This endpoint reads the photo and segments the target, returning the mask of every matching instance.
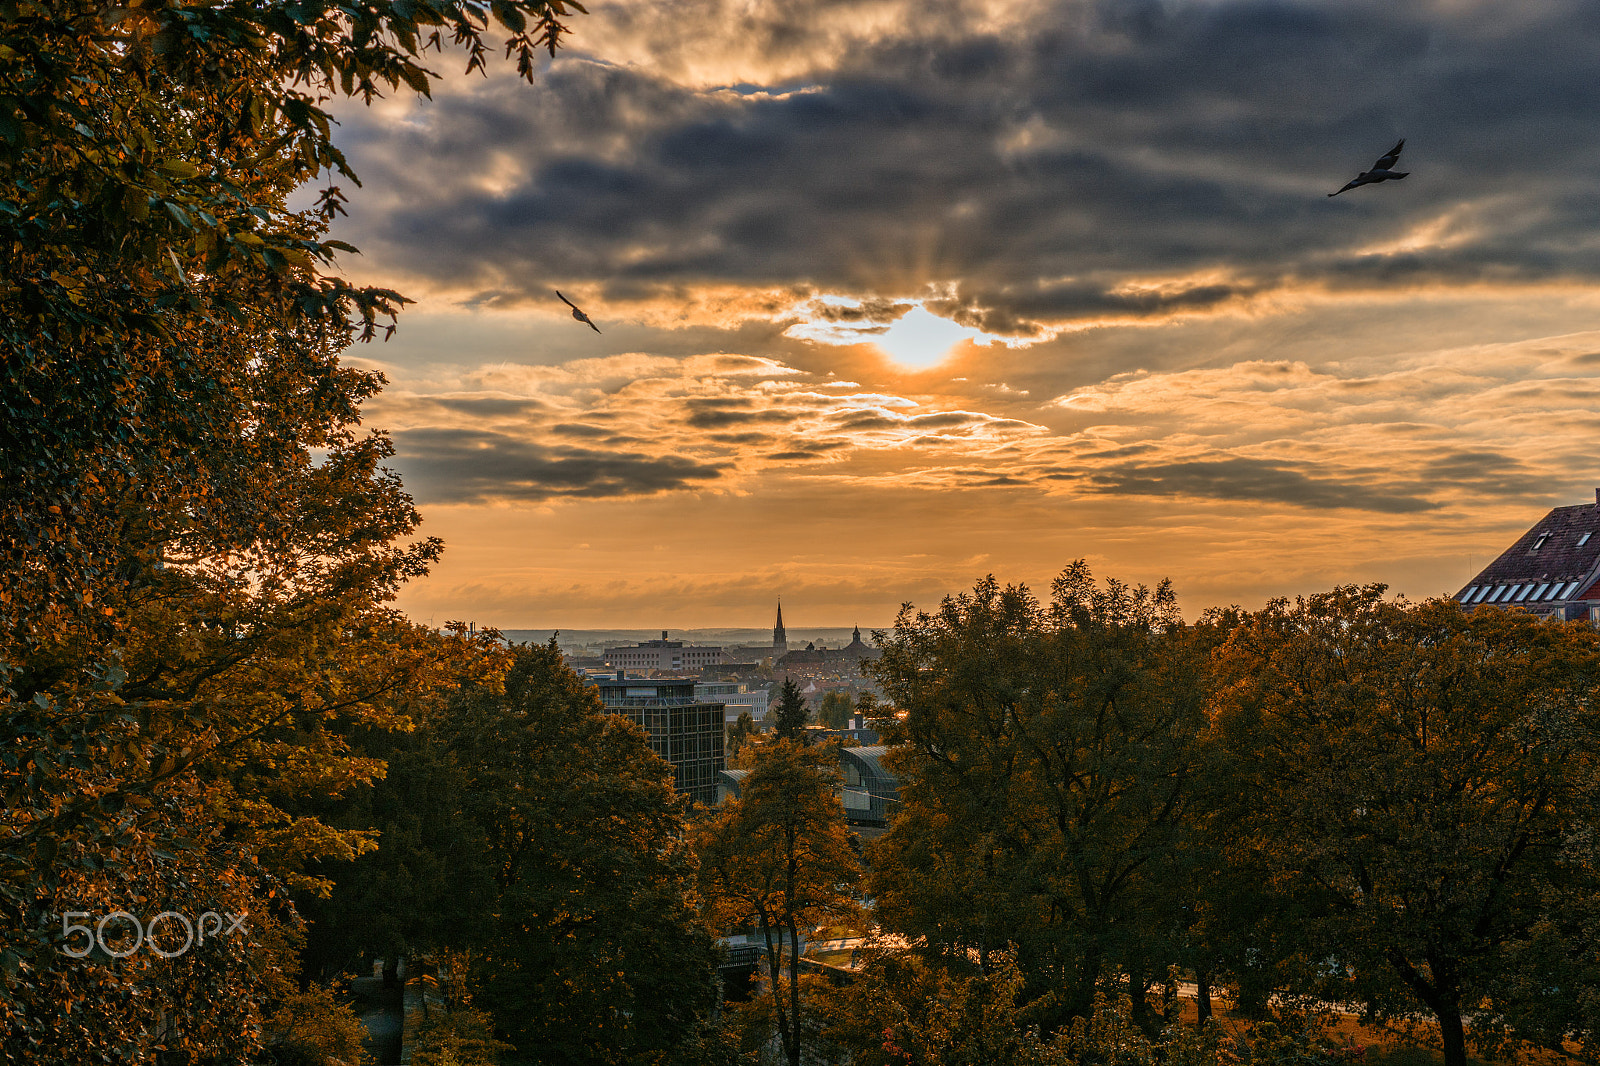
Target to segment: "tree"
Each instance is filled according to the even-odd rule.
[[[809,720],[809,712],[805,698],[795,680],[786,676],[780,687],[778,699],[773,707],[776,735],[781,738],[788,739],[797,738]]]
[[[827,728],[836,730],[847,728],[853,708],[852,703],[847,693],[837,690],[830,690],[824,694],[818,713],[818,721]]]
[[[308,873],[333,885],[325,898],[309,891],[295,894],[296,909],[307,922],[302,977],[326,979],[350,969],[361,955],[375,955],[389,960],[478,942],[483,915],[493,911],[496,897],[494,870],[486,833],[460,802],[468,787],[467,774],[441,739],[440,722],[449,709],[443,692],[409,711],[418,727],[409,733],[364,729],[351,743],[366,758],[382,759],[386,775],[318,812],[324,822],[341,829],[376,831],[378,847],[351,859],[327,858],[310,864]],[[486,683],[486,676],[467,683]]]
[[[491,38],[488,6],[457,0],[380,0],[355,12],[331,1],[193,4],[164,0],[117,8],[82,0],[18,0],[0,11],[0,401],[0,446],[8,471],[0,486],[0,552],[7,578],[0,628],[15,637],[50,629],[66,616],[95,620],[97,596],[120,583],[128,525],[200,525],[213,542],[249,547],[273,516],[272,502],[253,491],[282,447],[300,442],[284,417],[299,403],[358,398],[378,379],[328,361],[277,359],[274,335],[308,333],[341,340],[404,302],[395,292],[358,288],[322,271],[345,246],[321,235],[342,199],[333,185],[308,215],[287,210],[288,192],[323,175],[356,180],[333,142],[326,98],[402,89],[426,93],[435,75],[422,64],[422,52],[447,33],[466,51],[468,69],[484,69]],[[560,0],[506,0],[491,7],[522,73],[532,79],[535,47],[555,51],[568,7]],[[274,379],[293,390],[265,409],[252,405],[251,383]],[[246,355],[218,337],[245,338],[258,349]]]
[[[463,773],[460,807],[485,835],[496,884],[490,911],[481,915],[474,949],[473,996],[515,1045],[550,1064],[615,1064],[671,1057],[696,1038],[715,999],[713,948],[691,905],[695,861],[686,841],[685,798],[674,793],[671,766],[651,752],[642,730],[623,717],[606,713],[595,690],[567,668],[555,641],[543,646],[522,646],[511,652],[503,679],[466,686],[438,724],[438,734]]]
[[[725,754],[730,761],[734,759],[750,738],[757,734],[757,730],[750,712],[746,710],[740,712],[733,726],[729,728]]]
[[[357,433],[360,405],[382,378],[340,365],[339,351],[404,301],[394,292],[357,288],[326,272],[341,244],[323,237],[342,197],[332,185],[311,213],[288,211],[288,192],[322,175],[350,175],[331,139],[326,97],[430,85],[420,52],[448,31],[476,69],[486,60],[489,8],[446,0],[384,1],[357,10],[325,2],[107,5],[27,0],[0,6],[0,449],[0,736],[6,746],[0,776],[0,1000],[8,1060],[85,1062],[105,1046],[142,1056],[175,1023],[194,1054],[245,1056],[270,973],[287,951],[217,987],[214,1005],[153,996],[148,967],[129,963],[62,967],[60,909],[89,893],[102,905],[183,898],[195,903],[280,891],[265,879],[271,871],[300,883],[305,863],[370,847],[370,835],[294,814],[296,807],[376,778],[384,767],[348,750],[349,725],[404,727],[395,701],[427,675],[441,648],[382,606],[402,581],[426,571],[438,543],[399,544],[417,524],[410,502],[381,464],[391,451],[383,436]],[[526,75],[536,46],[556,47],[563,4],[508,0],[491,7]],[[69,1006],[87,1044],[34,1040]],[[230,848],[207,835],[220,823]]]
[[[870,888],[885,926],[926,944],[932,955],[975,960],[986,971],[991,953],[1012,948],[1041,1021],[1052,1026],[1090,1011],[1097,984],[1109,969],[1127,974],[1136,1012],[1146,1023],[1145,987],[1179,957],[1168,900],[1183,850],[1196,837],[1201,793],[1194,787],[1207,727],[1203,701],[1203,650],[1180,618],[1169,586],[1131,588],[1113,580],[1098,588],[1086,567],[1077,562],[1053,583],[1051,604],[1042,607],[1026,589],[984,579],[968,594],[946,599],[936,615],[902,610],[874,673],[905,720],[890,727],[891,763],[900,777],[903,812],[870,851]]]
[[[1320,964],[1322,995],[1361,1002],[1379,1017],[1400,1018],[1423,1006],[1437,1021],[1447,1066],[1464,1065],[1468,1015],[1473,1037],[1491,1049],[1517,1037],[1557,1050],[1565,1040],[1596,1048],[1594,1004],[1600,969],[1593,938],[1600,885],[1593,859],[1593,790],[1600,761],[1600,634],[1581,624],[1544,623],[1520,611],[1464,611],[1451,601],[1390,602],[1378,585],[1340,588],[1294,602],[1274,601],[1233,634],[1222,655],[1217,713],[1245,800],[1232,812],[1240,851],[1282,887],[1298,909],[1297,953]]]
[[[839,773],[821,762],[822,754],[797,740],[781,738],[761,748],[739,797],[724,805],[694,836],[700,863],[699,883],[706,917],[716,926],[735,929],[753,921],[762,937],[772,1001],[782,1047],[790,1066],[800,1066],[804,1023],[799,967],[801,937],[823,922],[855,922],[859,911],[850,890],[860,876],[842,810],[834,792]]]
[[[986,974],[969,967],[959,972],[929,963],[915,952],[879,951],[871,954],[859,971],[855,981],[825,996],[826,1039],[849,1052],[849,1061],[858,1066],[995,1066],[1041,1060],[1038,1047],[1019,1003],[1024,981],[1009,954],[997,951]]]
[[[352,1009],[336,999],[330,988],[313,985],[305,991],[287,996],[266,1025],[271,1035],[270,1042],[281,1059],[292,1052],[293,1061],[311,1066],[368,1066],[372,1061],[362,1047],[367,1031]]]

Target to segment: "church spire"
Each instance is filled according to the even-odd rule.
[[[781,598],[777,606],[776,622],[773,631],[773,659],[781,658],[788,651],[786,635],[782,617]]]

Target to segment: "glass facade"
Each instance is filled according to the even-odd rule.
[[[725,768],[724,704],[694,698],[694,679],[601,679],[597,680],[604,705],[611,711],[627,716],[646,731],[652,750],[673,766],[675,789],[688,795],[693,803],[713,807],[717,798],[717,773]]]

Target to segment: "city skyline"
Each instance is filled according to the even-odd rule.
[[[432,574],[398,601],[418,621],[469,617],[504,628],[611,627],[648,614],[656,627],[765,626],[778,594],[826,623],[891,618],[905,600],[927,609],[989,573],[1040,592],[1073,559],[1134,584],[1173,579],[1184,612],[1379,580],[1414,598],[1452,593],[1549,508],[1589,499],[1600,474],[1588,443],[1599,429],[1599,141],[1583,105],[1597,69],[1586,42],[1600,15],[1576,2],[1250,3],[1210,0],[826,4],[666,0],[593,6],[530,87],[509,74],[447,78],[431,99],[340,105],[340,142],[364,181],[334,233],[364,250],[340,263],[356,280],[393,286],[415,300],[391,342],[351,348],[348,359],[389,375],[366,420],[394,434],[397,468],[447,552]],[[1402,136],[1409,178],[1327,197]],[[557,288],[603,332],[574,321]]]

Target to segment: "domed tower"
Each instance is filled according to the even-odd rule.
[[[788,646],[782,617],[781,600],[778,601],[776,620],[773,631],[772,650],[772,656],[775,661],[788,653]]]

